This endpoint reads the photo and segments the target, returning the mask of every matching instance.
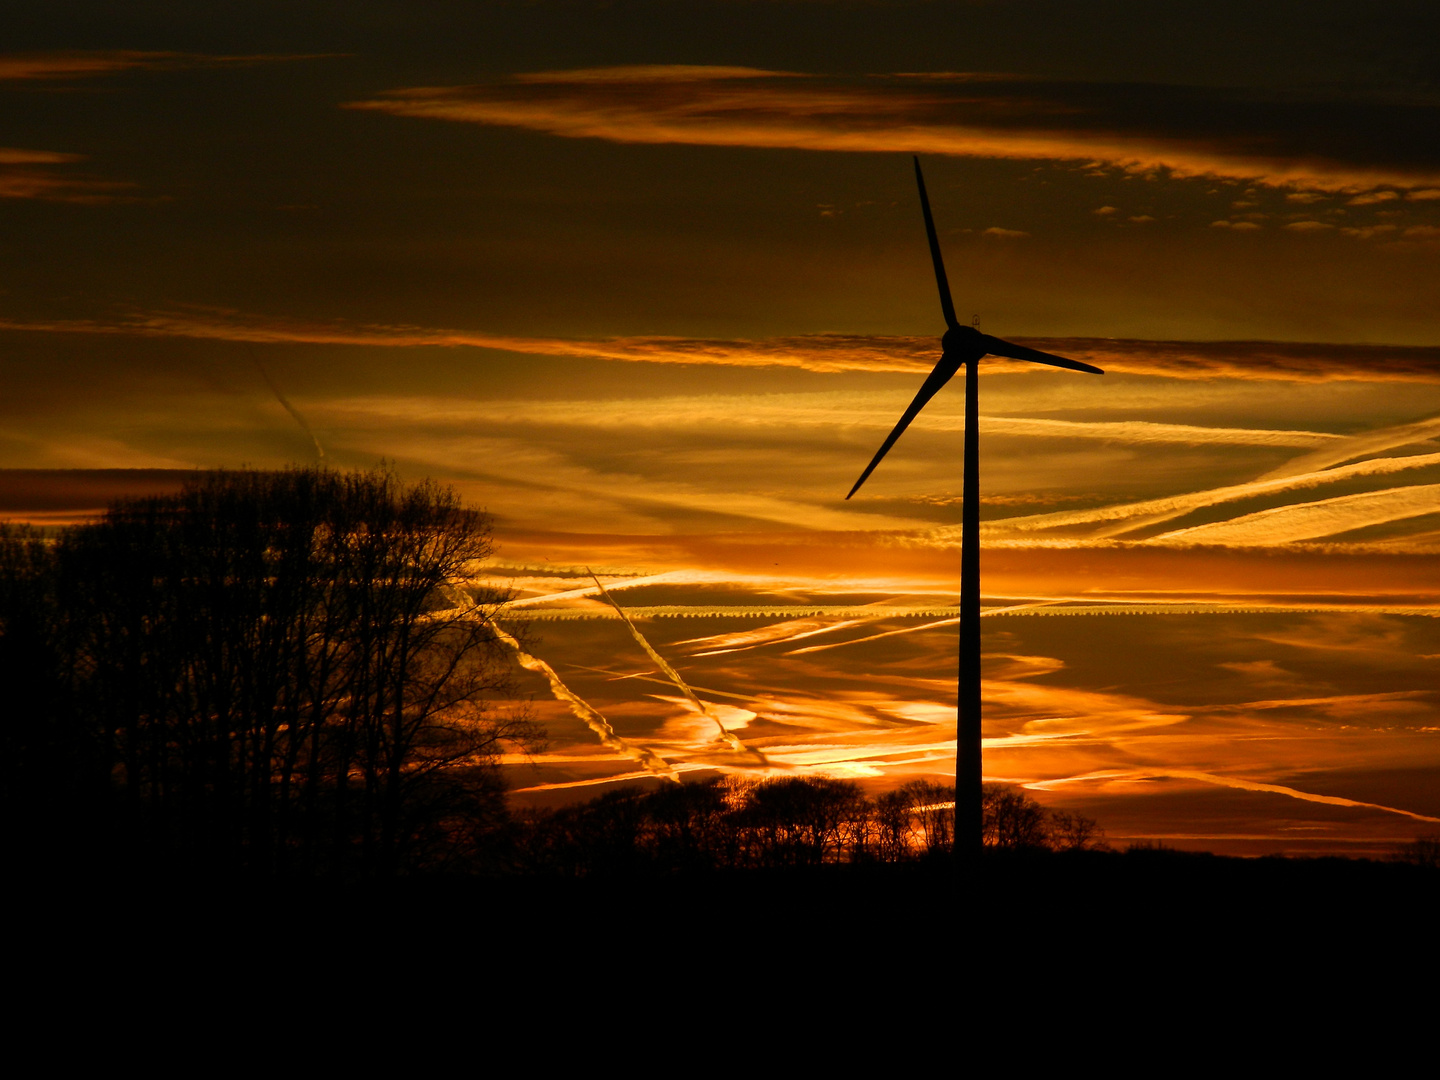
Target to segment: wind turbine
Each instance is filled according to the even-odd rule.
[[[942,356],[846,498],[854,495],[928,401],[965,365],[966,372],[966,415],[964,435],[959,674],[957,724],[955,845],[957,853],[977,854],[983,843],[981,743],[981,674],[977,365],[982,356],[992,355],[1103,375],[1098,367],[1006,342],[959,323],[956,317],[918,156],[914,157],[914,167],[946,330],[940,341]]]

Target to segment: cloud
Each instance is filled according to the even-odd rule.
[[[859,638],[804,647],[788,651],[785,655],[799,655],[870,642],[899,635],[925,631],[958,624],[960,620],[958,616],[869,635]]]
[[[1227,428],[1139,421],[1075,421],[1028,418],[991,417],[981,416],[982,432],[988,435],[1002,434],[1031,437],[1086,438],[1134,445],[1157,444],[1279,446],[1323,445],[1341,437],[1327,433],[1298,430]],[[956,424],[955,429],[960,430],[964,425]]]
[[[1392,190],[1378,190],[1354,196],[1347,201],[1347,205],[1358,206],[1367,205],[1396,200],[1401,197],[1400,193]]]
[[[316,322],[255,316],[230,310],[142,311],[116,319],[45,320],[0,319],[0,330],[200,339],[267,344],[302,344],[405,348],[481,348],[535,355],[638,362],[753,367],[783,366],[824,373],[865,371],[930,373],[939,347],[936,338],[845,334],[822,334],[756,339],[714,339],[650,336],[579,339],[533,337],[415,326]],[[1088,362],[1117,374],[1151,375],[1175,379],[1233,379],[1302,382],[1361,381],[1440,383],[1440,347],[1241,341],[1184,342],[1113,339],[1015,337],[1016,342]],[[990,357],[985,362],[985,372],[1038,372],[1050,370],[1033,364]]]
[[[42,165],[68,163],[83,160],[83,155],[0,147],[0,166],[19,165]]]
[[[1440,819],[1395,807],[1336,796],[1328,796],[1307,792],[1287,786],[1248,780],[1242,778],[1195,770],[1177,769],[1158,770],[1105,770],[1078,776],[1026,785],[1033,789],[1052,790],[1065,784],[1092,781],[1139,780],[1154,778],[1170,778],[1195,780],[1203,783],[1248,791],[1277,794],[1303,801],[1328,805],[1364,809],[1372,809],[1403,816],[1429,823],[1440,823]]]
[[[607,748],[638,761],[648,773],[679,782],[674,769],[653,751],[632,745],[619,737],[604,716],[567,687],[550,665],[528,653],[512,635],[492,622],[491,629],[495,636],[514,651],[521,666],[542,676],[546,681],[553,696],[568,707],[573,714],[583,721]]]
[[[331,57],[341,54],[276,54],[220,55],[159,51],[119,50],[98,50],[94,51],[71,51],[0,55],[0,81],[50,81],[94,77],[134,70],[166,70],[207,67],[228,67]]]
[[[720,81],[734,79],[778,78],[797,77],[790,73],[740,66],[696,65],[673,64],[669,65],[636,65],[537,72],[513,76],[514,82],[537,84],[567,84],[592,85],[601,84],[684,84],[699,81]]]
[[[1357,151],[1349,129],[1332,131],[1314,121],[1335,115],[1331,102],[1237,100],[1235,95],[1186,87],[1057,82],[1017,77],[885,76],[845,79],[739,68],[635,67],[526,74],[479,84],[401,88],[345,107],[411,117],[523,128],[566,137],[640,143],[759,147],[860,152],[903,152],[1096,164],[1138,173],[1227,178],[1274,186],[1354,193],[1377,188],[1432,187],[1440,180],[1440,163],[1416,141],[1365,139],[1368,155]],[[1396,135],[1434,129],[1434,110],[1418,105],[1396,110],[1353,103],[1345,118],[1354,126],[1401,126]],[[1379,145],[1404,145],[1404,151],[1383,156],[1372,149]]]
[[[1249,713],[1277,710],[1312,709],[1328,717],[1345,721],[1360,719],[1386,709],[1393,709],[1397,703],[1422,700],[1430,696],[1429,691],[1395,691],[1363,694],[1342,694],[1317,697],[1270,699],[1209,706],[1207,711]],[[1237,670],[1252,677],[1251,682],[1263,685],[1283,681],[1293,685],[1301,680],[1290,672],[1279,673],[1272,661],[1222,663],[1221,667]],[[1310,649],[1327,648],[1327,643],[1308,641],[1303,644]],[[1331,646],[1354,651],[1353,645]],[[1400,644],[1392,641],[1392,648]],[[1376,651],[1372,643],[1369,651]]]
[[[1377,225],[1354,227],[1342,227],[1340,230],[1342,234],[1360,239],[1368,239],[1374,236],[1387,234],[1396,231],[1397,225],[1386,223]]]
[[[1205,524],[1165,533],[1152,539],[1151,543],[1271,545],[1323,537],[1369,526],[1440,512],[1440,483],[1367,492],[1266,510],[1225,521]]]
[[[1112,505],[1077,511],[1065,511],[1003,519],[983,524],[982,531],[991,534],[1019,533],[1097,523],[1113,523],[1118,526],[1099,530],[1094,535],[1102,537],[1111,536],[1168,520],[1198,509],[1257,496],[1307,488],[1358,478],[1440,465],[1440,453],[1396,458],[1374,459],[1351,465],[1272,477],[1229,486],[1131,503]]]
[[[787,620],[750,630],[725,633],[681,641],[676,644],[702,647],[689,649],[689,656],[703,657],[751,650],[765,645],[782,642],[791,642],[834,632],[865,623],[870,620],[854,619],[839,620],[816,618]]]
[[[1363,680],[1366,662],[1309,651],[1306,643],[1327,647],[1345,625],[1372,638],[1387,627],[1401,634],[1400,621],[1309,619],[1288,622],[1157,620],[1132,630],[1099,631],[1094,621],[1047,626],[1040,638],[1065,650],[1055,655],[1014,622],[990,627],[984,679],[986,778],[1025,784],[1041,795],[1100,818],[1113,834],[1126,835],[1126,815],[1141,814],[1155,822],[1155,795],[1168,796],[1165,815],[1207,822],[1240,806],[1250,834],[1288,848],[1297,805],[1310,804],[1303,822],[1325,824],[1331,847],[1353,842],[1375,811],[1429,825],[1435,811],[1421,800],[1416,806],[1385,781],[1385,769],[1432,770],[1436,757],[1425,727],[1434,721],[1434,690],[1392,690],[1256,700],[1238,698],[1277,679],[1275,666],[1255,663],[1245,627],[1282,625],[1307,631],[1288,645],[1284,671],[1296,671],[1301,685],[1315,685],[1315,665],[1323,665],[1323,683]],[[773,768],[787,773],[853,776],[876,792],[916,776],[948,780],[954,763],[953,628],[925,627],[935,631],[885,639],[886,647],[858,654],[817,652],[794,657],[778,651],[695,659],[691,676],[705,696],[734,701],[750,742],[763,746]],[[665,722],[648,741],[684,770],[700,764],[714,728]],[[567,653],[584,647],[606,657],[614,652],[614,637],[571,623],[552,632],[566,635]],[[1164,687],[1163,701],[1113,687],[1115,673],[1139,663]],[[647,670],[617,682],[603,659],[599,671],[615,701],[635,701],[634,680],[656,686],[666,681]],[[1223,811],[1196,791],[1219,786],[1282,798],[1229,801]],[[555,772],[559,784],[611,782],[636,775],[577,781],[566,768]],[[1386,682],[1393,685],[1395,649],[1384,650]],[[1408,656],[1420,643],[1407,637],[1398,652]],[[1359,785],[1352,773],[1364,770],[1377,782]],[[557,748],[557,762],[589,760],[566,755]],[[1128,644],[1117,658],[1115,633]],[[1190,654],[1204,641],[1198,663]]]
[[[173,65],[183,53],[123,50],[109,50],[0,55],[0,81],[49,80],[90,77],[128,70]]]
[[[1314,473],[1369,454],[1429,441],[1440,436],[1440,415],[1421,420],[1360,433],[1340,439],[1312,452],[1293,459],[1259,477],[1259,482]]]
[[[574,427],[636,431],[682,428],[690,433],[713,427],[732,433],[742,428],[814,428],[830,431],[856,427],[888,432],[910,394],[883,392],[868,394],[826,392],[815,393],[683,396],[609,400],[600,409],[591,401],[472,401],[427,397],[374,397],[332,400],[322,407],[336,423],[425,423],[433,425],[527,425],[545,428]],[[996,416],[980,416],[983,434],[1097,440],[1128,445],[1184,445],[1316,447],[1347,440],[1344,436],[1314,431],[1216,427],[1143,421],[1084,421]],[[959,402],[932,407],[917,424],[917,428],[937,432],[961,432],[965,423]],[[1038,496],[992,496],[999,504],[1012,505],[1037,502]]]
[[[815,645],[788,651],[785,655],[798,655],[830,650],[835,648],[871,642],[877,640],[959,624],[959,617],[952,617],[838,642]],[[1027,612],[1050,606],[1060,601],[1045,600],[1029,603],[984,608],[981,612],[982,616],[989,616]]]
[[[52,167],[67,165],[84,160],[82,155],[49,151],[9,148],[0,148],[0,198],[24,199],[91,204],[115,201],[123,197],[119,193],[134,186],[128,183],[108,181],[58,171]]]
[[[702,582],[705,578],[703,574],[686,573],[682,571],[637,576],[611,583],[610,589],[617,590],[664,583],[668,584],[683,582],[693,584]],[[518,607],[599,596],[601,589],[596,585],[556,591],[546,590],[534,596],[520,598],[510,602],[509,607]]]
[[[679,673],[647,640],[621,606],[614,599],[593,572],[591,576],[601,596],[609,603],[626,626],[631,635],[649,657],[683,695],[688,702],[699,714],[712,720],[718,730],[718,738],[738,755],[749,760],[751,764],[763,766],[767,764],[764,755],[749,748],[727,729],[716,711],[699,698]]]

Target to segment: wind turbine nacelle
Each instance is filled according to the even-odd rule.
[[[959,362],[968,362],[979,359],[987,353],[984,335],[973,327],[956,325],[947,330],[941,340],[943,354]]]

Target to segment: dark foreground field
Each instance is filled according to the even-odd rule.
[[[107,878],[22,887],[12,882],[15,957],[30,953],[107,955],[114,964],[194,972],[241,957],[248,963],[285,965],[304,955],[375,972],[439,965],[476,965],[505,979],[655,966],[717,974],[740,968],[845,972],[854,978],[899,975],[968,960],[995,965],[1211,962],[1223,955],[1246,954],[1253,963],[1286,956],[1337,962],[1403,963],[1440,942],[1440,870],[1395,862],[1337,859],[1244,859],[1164,851],[987,854],[971,869],[940,859],[908,863],[617,877],[410,878],[360,885]]]
[[[1184,1054],[1221,1064],[1242,1054],[1288,1055],[1301,1042],[1313,1053],[1333,1036],[1368,1045],[1382,1033],[1385,1054],[1426,1033],[1433,1017],[1440,871],[1405,864],[1339,860],[1247,860],[1165,852],[989,856],[964,874],[945,861],[618,878],[401,879],[367,887],[108,880],[12,889],[7,975],[25,993],[11,1020],[62,1011],[79,1038],[102,1048],[142,1043],[179,1061],[252,1060],[258,1066],[297,1053],[414,1070],[440,1047],[493,1063],[497,1046],[522,1056],[527,1068],[661,1059],[703,1074],[749,1062],[846,1070],[928,1069],[945,1042],[1031,1062],[1099,1052],[1139,1066]]]

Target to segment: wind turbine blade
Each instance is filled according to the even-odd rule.
[[[1088,373],[1103,374],[1103,370],[1092,365],[1006,342],[988,335],[982,335],[981,342],[986,352],[993,355],[1039,363]]]
[[[928,401],[954,376],[962,361],[951,354],[943,354],[940,360],[920,388],[913,400],[846,497],[847,500],[856,493],[887,453]]]
[[[918,155],[914,157],[914,165],[927,233],[931,253],[944,317],[948,327],[953,329],[959,325],[956,316],[926,190]]]

